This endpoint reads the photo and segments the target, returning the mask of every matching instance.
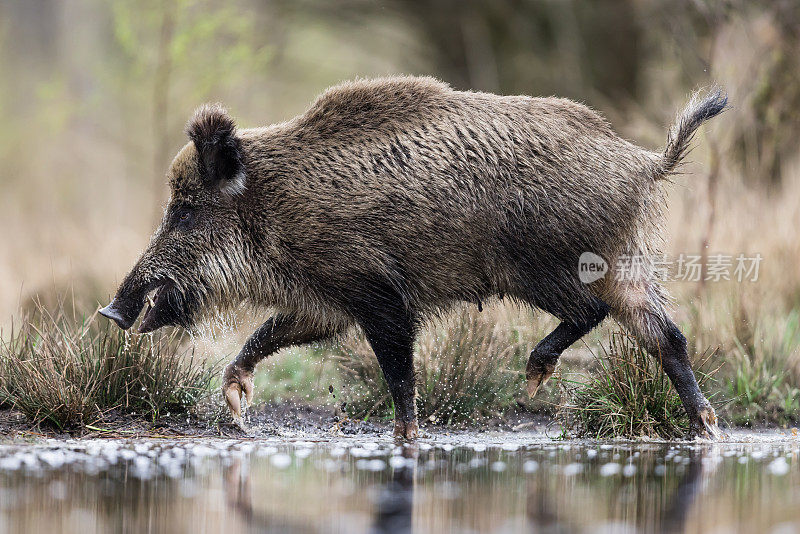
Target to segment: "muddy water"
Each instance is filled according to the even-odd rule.
[[[192,440],[168,441],[45,441],[0,446],[0,532],[215,532],[238,533],[253,531],[296,532],[723,532],[800,532],[800,441],[790,436],[738,436],[720,444],[645,444],[554,441],[540,435],[481,434],[439,437],[422,441],[413,447],[400,447],[388,440],[317,437],[252,441]]]

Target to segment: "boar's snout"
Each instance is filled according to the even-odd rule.
[[[129,329],[133,324],[138,316],[142,306],[139,307],[138,310],[130,306],[123,306],[116,297],[107,306],[99,310],[100,314],[116,322],[117,325],[124,330]]]
[[[100,315],[107,317],[116,323],[121,329],[126,330],[132,326],[144,307],[144,292],[140,295],[135,295],[127,297],[117,294],[108,306],[100,310]]]
[[[140,286],[131,282],[124,282],[117,294],[110,304],[98,311],[104,316],[115,321],[120,328],[127,330],[132,326],[141,313],[147,301],[151,303],[146,312],[138,329],[138,333],[148,333],[167,325],[183,324],[186,313],[184,305],[187,301],[176,290],[175,283],[170,279],[158,279],[148,284]]]

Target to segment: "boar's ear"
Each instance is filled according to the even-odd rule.
[[[195,146],[201,160],[203,180],[207,185],[217,187],[223,192],[234,195],[242,193],[245,187],[245,174],[242,159],[240,142],[236,135],[236,126],[233,120],[222,106],[218,104],[205,104],[196,110],[194,115],[187,124],[186,133]]]

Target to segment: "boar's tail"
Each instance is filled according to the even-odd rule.
[[[665,150],[662,157],[661,164],[662,177],[668,175],[674,171],[686,154],[695,132],[703,122],[719,114],[727,108],[728,97],[721,89],[715,88],[703,95],[699,92],[695,93],[687,106],[683,109],[670,129]]]

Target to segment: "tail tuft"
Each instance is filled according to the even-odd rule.
[[[700,92],[695,93],[690,101],[680,114],[670,129],[662,161],[662,169],[663,175],[667,175],[674,171],[686,153],[696,131],[702,123],[724,111],[728,106],[728,96],[721,89],[715,88],[708,92],[705,96],[701,96]]]

